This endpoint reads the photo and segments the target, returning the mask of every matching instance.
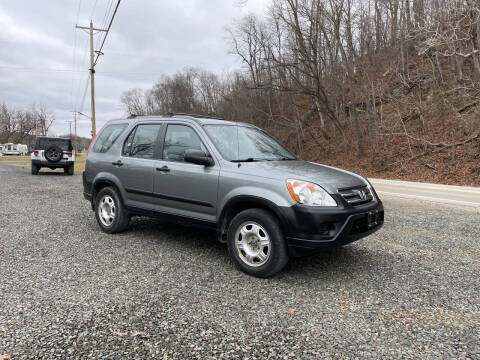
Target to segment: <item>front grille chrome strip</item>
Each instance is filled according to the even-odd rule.
[[[344,198],[346,202],[353,206],[364,204],[373,200],[373,196],[370,190],[367,186],[360,186],[358,187],[338,189],[338,193]]]

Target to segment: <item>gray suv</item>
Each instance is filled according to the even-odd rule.
[[[125,229],[133,215],[161,216],[174,221],[215,229],[219,241],[227,243],[229,254],[240,269],[253,276],[268,277],[280,271],[286,264],[290,256],[299,256],[311,254],[327,246],[341,246],[372,234],[382,226],[384,218],[383,205],[369,182],[361,176],[328,166],[302,161],[262,130],[252,125],[187,114],[170,114],[163,116],[142,116],[108,122],[90,145],[83,175],[84,197],[90,201],[100,228],[107,233],[115,233]]]

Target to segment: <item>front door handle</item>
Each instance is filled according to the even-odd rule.
[[[123,163],[119,160],[116,162],[112,162],[112,165],[117,166],[119,167],[123,165]]]
[[[166,166],[164,166],[160,168],[156,168],[157,171],[163,172],[167,173],[165,172],[170,172],[170,169]]]

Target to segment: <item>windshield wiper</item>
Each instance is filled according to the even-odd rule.
[[[248,158],[235,160],[231,160],[229,161],[235,163],[244,162],[250,162],[261,161],[265,159],[258,159],[250,157]]]
[[[283,161],[294,160],[298,160],[295,158],[282,157],[278,158],[272,158],[266,159],[269,161]]]

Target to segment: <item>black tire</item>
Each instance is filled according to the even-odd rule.
[[[60,147],[51,145],[53,146],[51,146],[47,147],[44,152],[44,156],[47,161],[54,163],[59,162],[63,157],[63,151]]]
[[[227,242],[229,254],[236,264],[239,269],[248,274],[257,277],[264,278],[269,277],[281,271],[287,263],[289,259],[287,248],[284,236],[282,232],[281,227],[276,217],[268,211],[258,208],[253,208],[242,211],[233,218],[228,228],[227,238]],[[257,266],[250,266],[246,261],[242,259],[242,251],[237,248],[236,241],[240,241],[236,237],[237,233],[244,224],[250,222],[258,224],[267,232],[262,234],[267,236],[270,240],[269,256],[264,264]]]
[[[40,167],[38,165],[34,164],[32,164],[31,167],[31,174],[34,175],[38,175]]]
[[[128,225],[129,221],[129,216],[124,207],[118,192],[115,188],[111,187],[106,187],[101,189],[95,197],[95,216],[98,224],[103,232],[111,234],[120,232],[124,230]],[[104,217],[100,215],[101,211],[99,211],[101,205],[107,198],[112,199],[114,206],[114,218],[110,224],[106,221]]]
[[[74,175],[74,165],[70,165],[64,168],[64,173],[68,174],[69,175]]]

